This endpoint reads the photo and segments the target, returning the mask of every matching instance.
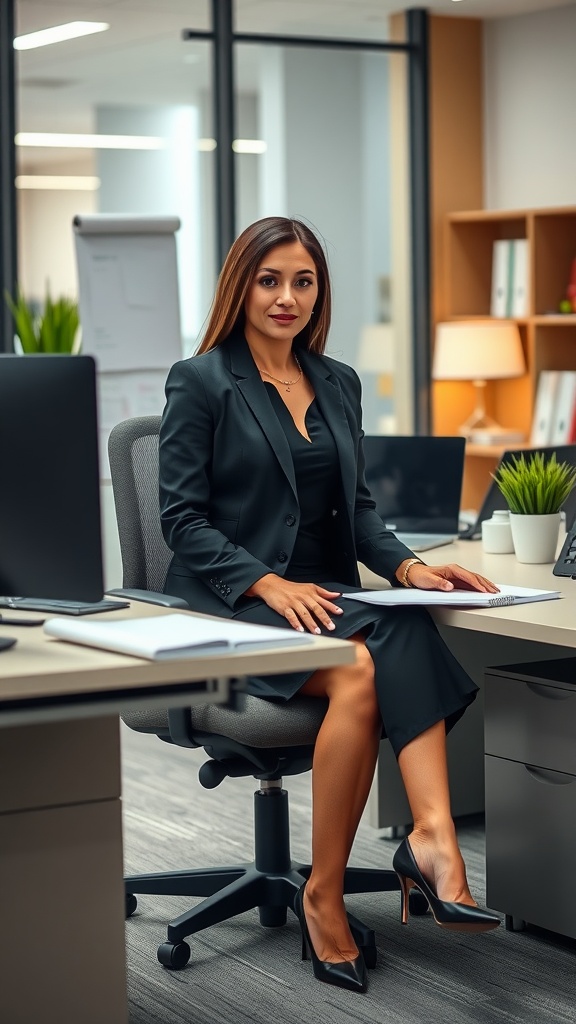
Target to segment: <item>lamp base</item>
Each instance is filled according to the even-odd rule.
[[[505,445],[521,443],[525,440],[525,434],[520,431],[503,428],[496,425],[493,427],[473,429],[465,434],[469,443],[483,445]]]

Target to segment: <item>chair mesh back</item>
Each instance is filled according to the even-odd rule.
[[[140,588],[159,592],[163,591],[168,568],[172,555],[163,538],[160,522],[158,486],[158,438],[161,416],[148,416],[129,419],[115,426],[111,432],[109,440],[109,457],[123,567],[123,587]]]

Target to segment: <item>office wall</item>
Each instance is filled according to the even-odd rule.
[[[497,209],[570,205],[576,203],[576,132],[574,128],[574,99],[576,95],[576,5],[570,5],[529,15],[490,20],[485,23],[485,206]]]

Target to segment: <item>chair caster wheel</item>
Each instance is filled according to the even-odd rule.
[[[160,945],[157,952],[157,957],[160,963],[165,967],[174,970],[179,970],[185,967],[189,960],[191,952],[189,945],[184,942],[174,943],[167,941]]]
[[[378,955],[376,945],[366,945],[364,946],[359,946],[359,950],[363,957],[367,969],[372,969],[376,968]]]
[[[428,911],[429,907],[428,902],[421,892],[412,890],[409,895],[409,911],[411,915],[418,916],[424,916]]]
[[[259,910],[259,916],[260,924],[265,927],[280,927],[286,924],[287,918],[287,908],[284,906],[279,907],[273,906],[262,906],[258,908]]]
[[[125,898],[125,914],[126,918],[132,917],[137,908],[137,899],[134,894],[126,893]]]

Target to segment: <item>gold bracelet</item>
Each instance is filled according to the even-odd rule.
[[[410,582],[408,578],[408,574],[413,565],[418,564],[426,564],[420,559],[415,557],[408,560],[404,568],[400,582],[405,587],[411,588],[414,586]]]

